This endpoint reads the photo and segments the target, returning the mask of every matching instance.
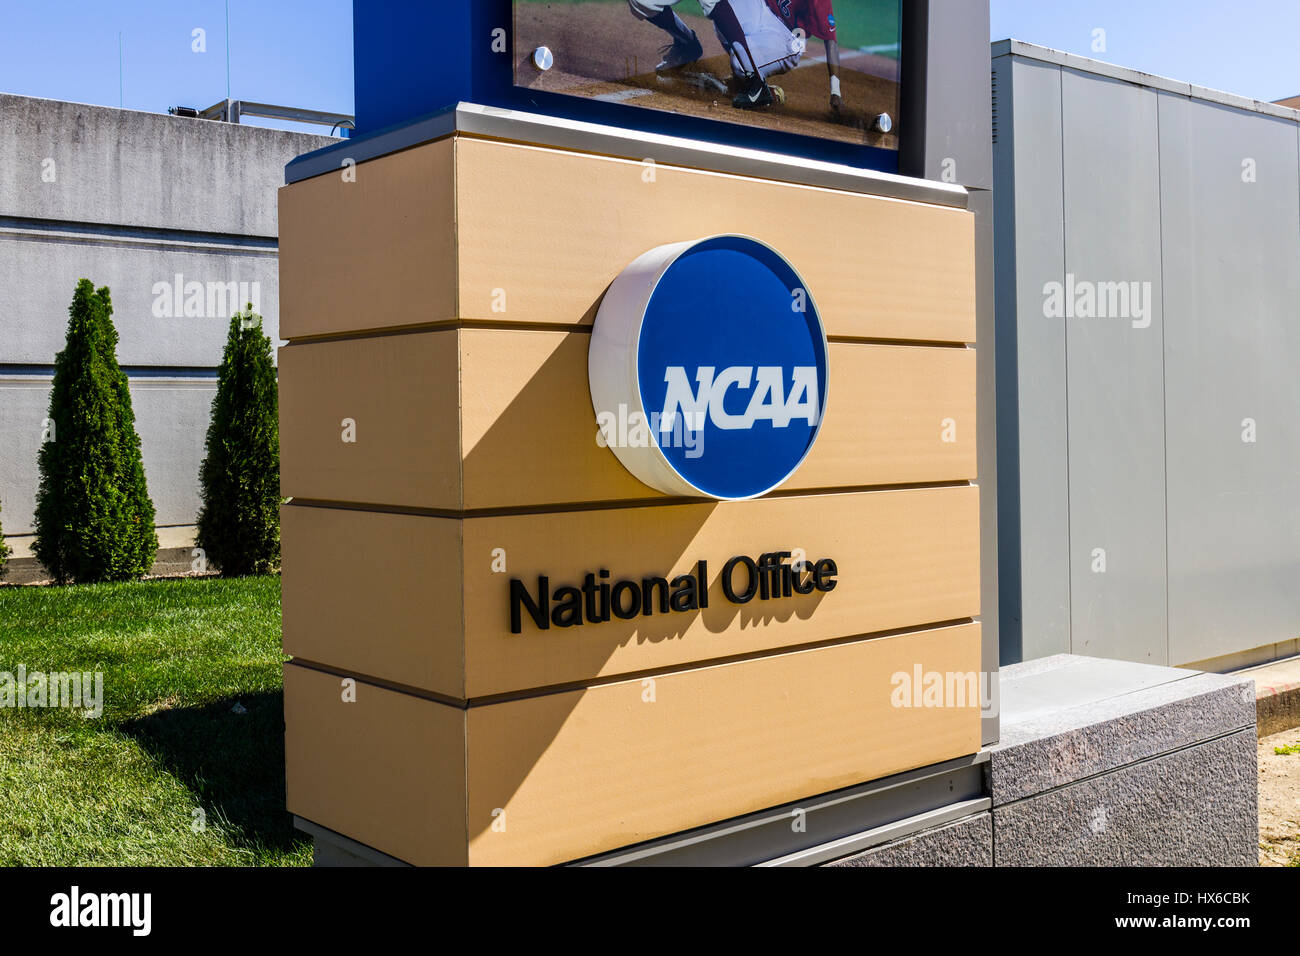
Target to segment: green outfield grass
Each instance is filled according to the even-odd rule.
[[[899,53],[896,46],[900,39],[900,6],[898,0],[836,0],[833,7],[837,23],[837,32],[842,46],[855,49],[872,48],[882,55],[898,58]],[[551,5],[569,5],[599,3],[626,6],[626,0],[515,0],[520,3],[543,3]],[[681,11],[697,15],[701,13],[697,0],[682,0],[678,5]],[[879,48],[896,47],[891,51]]]
[[[197,579],[51,588],[0,588],[0,672],[103,672],[103,715],[93,720],[70,708],[26,709],[0,708],[0,865],[309,865],[311,843],[294,832],[284,805],[282,689],[278,576],[231,580]]]

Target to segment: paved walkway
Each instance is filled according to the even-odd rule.
[[[1262,738],[1300,726],[1300,656],[1252,668],[1235,673],[1255,680],[1257,705],[1257,733]]]

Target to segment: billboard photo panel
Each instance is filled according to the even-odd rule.
[[[901,51],[901,0],[514,0],[514,84],[520,88],[651,109],[847,144],[897,150]]]

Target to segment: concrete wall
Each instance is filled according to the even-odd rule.
[[[264,318],[267,331],[278,343],[277,196],[285,165],[291,158],[334,141],[326,137],[9,95],[0,97],[0,305],[0,521],[18,556],[27,554],[37,483],[36,457],[43,434],[54,355],[63,347],[69,303],[77,280],[84,277],[111,288],[119,336],[118,358],[129,374],[148,481],[160,527],[193,525],[198,506],[198,472],[219,363],[231,313],[252,296]],[[194,296],[187,311],[184,296],[197,290],[188,283],[202,283],[202,307]],[[164,543],[182,541],[183,534],[164,535]],[[183,296],[178,314],[174,292],[179,284]]]
[[[1300,325],[1295,321],[1300,275],[1300,113],[1012,41],[994,44],[998,352],[1002,653],[1004,663],[1065,652],[1161,664],[1210,662],[1222,667],[1295,652],[1300,623],[1300,420]],[[1124,283],[1142,294],[1125,308],[1101,283]],[[1073,313],[1053,309],[1050,282],[1075,301]],[[1098,292],[1093,315],[1086,312],[1088,292]]]

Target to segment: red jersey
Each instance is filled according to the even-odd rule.
[[[832,0],[766,0],[767,6],[792,32],[797,29],[802,29],[806,35],[826,41],[836,40],[836,24],[832,6]]]

